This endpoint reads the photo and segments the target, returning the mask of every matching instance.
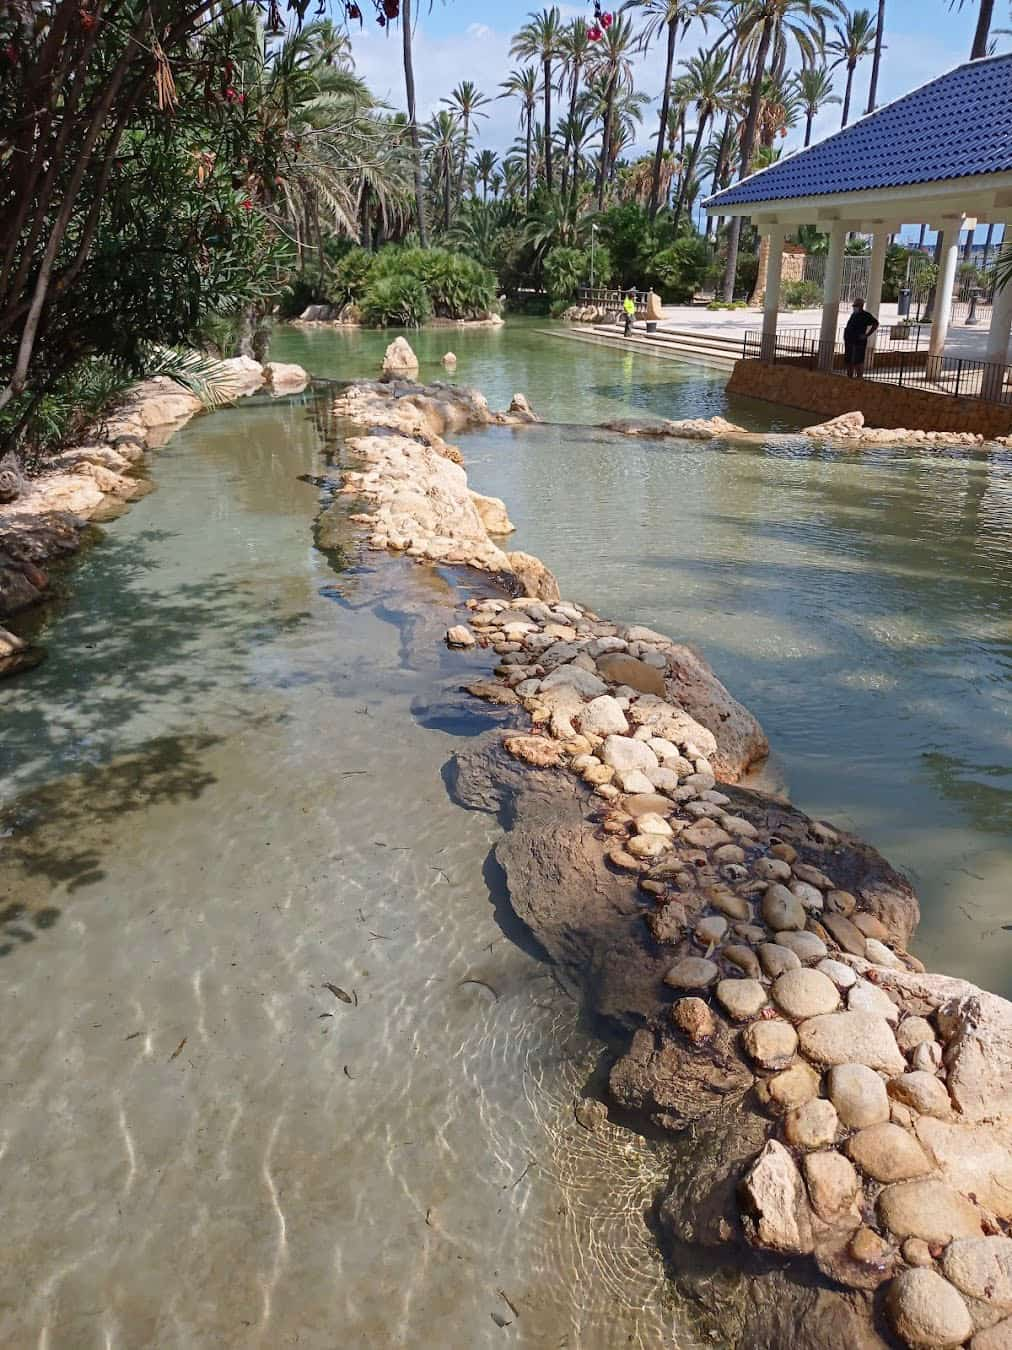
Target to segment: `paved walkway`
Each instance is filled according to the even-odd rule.
[[[762,309],[710,311],[704,306],[687,306],[664,306],[659,327],[711,336],[744,339],[745,333],[762,328]],[[984,360],[989,325],[985,322],[971,328],[959,323],[951,325],[945,349],[947,355],[969,359]],[[780,313],[779,330],[804,329],[815,330],[810,336],[816,336],[821,325],[821,309],[809,309]],[[897,322],[896,304],[882,304],[879,316],[883,325],[889,326]],[[928,330],[926,325],[922,331],[923,345],[927,344]],[[846,320],[845,307],[841,307],[841,329]]]

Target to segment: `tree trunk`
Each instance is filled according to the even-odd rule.
[[[605,112],[602,135],[602,143],[600,155],[599,175],[597,189],[597,203],[599,211],[603,210],[604,197],[611,147],[612,116],[614,92],[609,78],[606,94]]]
[[[464,181],[467,164],[467,157],[469,142],[469,117],[465,110],[462,123],[463,139],[460,169],[458,180],[458,199],[463,199]]]
[[[544,111],[545,115],[544,130],[545,162],[545,179],[547,188],[550,193],[553,187],[552,142],[551,76],[551,59],[545,59],[543,63],[544,77]]]
[[[986,56],[989,43],[989,35],[993,14],[994,0],[980,0],[980,9],[971,52],[971,60],[981,59]]]
[[[401,15],[403,46],[403,60],[409,129],[412,149],[416,216],[421,247],[428,248],[420,138],[417,123],[415,87],[412,53],[411,0],[402,0]]]
[[[369,185],[365,182],[362,187],[360,205],[360,244],[363,249],[369,250],[371,243],[369,194]]]
[[[663,90],[661,102],[659,126],[652,173],[651,190],[648,207],[648,215],[652,220],[655,216],[659,206],[661,167],[663,159],[670,99],[671,81],[677,42],[677,20],[672,18],[668,23],[666,58]]]
[[[527,109],[526,142],[525,185],[525,202],[529,207],[531,192],[532,133],[532,109]]]
[[[806,149],[810,144],[811,140],[814,116],[814,108],[809,107],[806,111],[806,129],[804,143]]]
[[[995,227],[994,223],[990,223],[988,227],[984,245],[981,265],[982,269],[986,269],[992,245],[993,234]]]
[[[754,148],[763,77],[773,33],[773,19],[767,19],[763,26],[753,74],[749,106],[743,135],[739,180],[748,176]],[[723,290],[723,297],[726,302],[732,301],[735,282],[741,229],[741,216],[735,215],[732,219],[728,237],[728,253]]]
[[[847,76],[844,101],[842,115],[841,127],[846,127],[848,123],[854,74],[856,66],[848,61],[847,68]]]
[[[884,30],[886,0],[878,0],[876,32],[868,100],[866,114],[874,111],[877,99],[877,92],[880,69]]]
[[[696,165],[702,139],[708,119],[708,114],[702,114],[699,118],[690,158],[682,178],[682,182],[676,203],[673,224],[673,228],[676,236],[685,200],[686,193]]]

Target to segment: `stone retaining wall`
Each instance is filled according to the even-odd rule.
[[[726,389],[731,393],[760,399],[829,417],[860,410],[870,424],[888,428],[907,428],[916,430],[972,432],[991,439],[1012,434],[1012,405],[993,404],[867,381],[850,381],[838,376],[787,365],[769,365],[753,360],[738,360]]]

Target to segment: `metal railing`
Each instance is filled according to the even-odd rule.
[[[921,390],[952,397],[1004,404],[1012,403],[1012,366],[946,356],[932,356],[924,347],[917,351],[877,349],[868,352],[862,376],[866,381]],[[840,342],[825,343],[807,336],[804,329],[769,335],[756,331],[746,331],[743,344],[743,358],[769,364],[786,364],[837,375],[846,375],[845,346]]]
[[[580,303],[587,305],[596,305],[606,310],[621,311],[626,296],[628,292],[618,288],[610,288],[582,286],[577,290]],[[634,294],[637,316],[642,318],[646,314],[649,292],[637,290]]]

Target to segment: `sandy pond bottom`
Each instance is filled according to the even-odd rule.
[[[297,477],[326,472],[321,423],[308,402],[250,407],[193,423],[156,456],[158,492],[138,503],[74,569],[67,599],[42,629],[50,660],[2,689],[3,835],[0,856],[5,1254],[0,1270],[0,1345],[65,1350],[149,1347],[595,1347],[693,1345],[669,1301],[643,1216],[664,1164],[654,1147],[615,1128],[591,1136],[574,1121],[572,1104],[594,1072],[601,1044],[578,1027],[576,1010],[513,926],[484,865],[498,826],[450,804],[440,772],[462,736],[488,723],[455,693],[469,659],[444,652],[440,639],[457,592],[437,574],[384,559],[349,569],[312,545],[319,489]]]

